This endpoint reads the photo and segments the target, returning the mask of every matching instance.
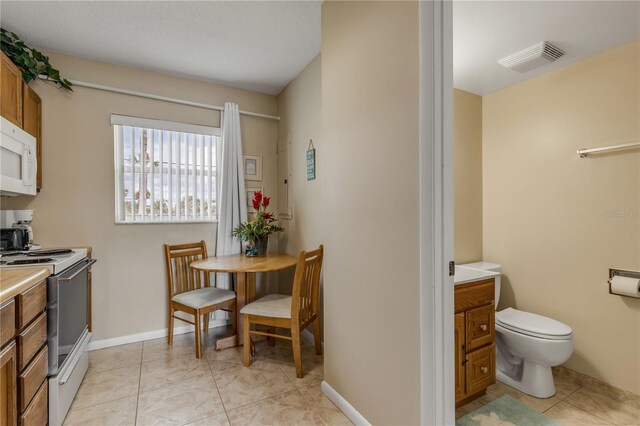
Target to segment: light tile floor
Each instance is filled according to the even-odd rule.
[[[241,365],[242,348],[232,348],[217,352],[212,348],[216,338],[228,334],[228,328],[213,328],[205,338],[205,354],[201,360],[195,360],[194,333],[175,336],[173,347],[169,347],[164,338],[109,348],[91,352],[89,369],[65,421],[64,425],[200,425],[205,426],[232,425],[351,425],[351,421],[319,390],[323,376],[323,357],[316,355],[312,344],[303,339],[303,379],[296,378],[290,342],[280,340],[275,347],[268,346],[264,340],[256,344],[256,355],[250,368]],[[601,387],[578,384],[559,374],[556,379],[557,395],[547,399],[534,398],[498,382],[489,388],[486,395],[456,410],[456,419],[505,394],[517,399],[532,408],[569,426],[578,425],[640,425],[640,398],[617,398]]]
[[[250,368],[241,365],[242,348],[231,348],[217,352],[212,348],[216,338],[229,334],[228,328],[214,328],[205,338],[205,352],[201,361],[195,358],[193,333],[175,336],[173,347],[168,347],[165,338],[109,348],[90,352],[89,369],[64,423],[70,425],[232,425],[348,425],[352,424],[336,406],[321,393],[320,384],[323,378],[323,357],[315,354],[314,346],[303,339],[303,379],[296,379],[290,342],[279,340],[274,348],[261,341],[256,344],[256,355]]]
[[[621,401],[605,389],[588,386],[582,386],[567,378],[555,374],[556,395],[547,399],[540,399],[532,397],[506,385],[498,382],[487,389],[487,394],[463,406],[456,410],[456,418],[460,418],[466,414],[501,396],[506,394],[518,400],[533,409],[561,422],[566,426],[601,425],[640,425],[640,407],[637,400],[633,399]]]

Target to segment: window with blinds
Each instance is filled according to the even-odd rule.
[[[216,174],[218,158],[216,147],[220,132],[219,128],[124,116],[112,115],[111,120],[114,129],[115,165],[116,223],[178,223],[213,222],[217,221],[216,190]]]

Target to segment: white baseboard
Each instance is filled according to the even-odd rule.
[[[370,426],[370,424],[356,409],[333,388],[327,382],[323,380],[321,383],[321,390],[355,425],[360,426]]]
[[[167,328],[155,330],[123,336],[90,342],[88,346],[88,350],[91,351],[109,347],[138,342],[155,339],[162,338],[167,336]],[[174,335],[189,333],[194,331],[194,325],[185,325],[187,326],[175,327],[174,330]],[[227,320],[210,320],[209,325],[210,328],[222,326],[227,326]]]

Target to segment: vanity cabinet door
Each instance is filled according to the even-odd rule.
[[[472,309],[466,312],[466,350],[469,352],[494,342],[495,338],[495,322],[494,304]]]
[[[466,375],[466,389],[468,394],[471,395],[484,390],[489,386],[495,383],[496,378],[495,365],[495,344],[486,347],[473,352],[467,356]]]
[[[465,368],[464,364],[465,356],[465,318],[464,313],[455,314],[454,331],[455,335],[454,339],[456,347],[455,348],[455,357],[456,361],[455,368],[455,397],[456,401],[461,400],[465,393]]]

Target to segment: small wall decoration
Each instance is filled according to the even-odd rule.
[[[254,197],[255,192],[261,191],[260,192],[262,193],[264,188],[260,187],[246,187],[245,190],[246,194],[246,198],[247,212],[250,213],[255,213],[256,211],[253,206],[252,202]]]
[[[258,155],[248,154],[244,154],[244,168],[245,180],[262,181],[262,157]]]
[[[310,139],[309,147],[306,153],[307,165],[307,180],[313,180],[316,178],[315,167],[315,148],[313,144],[312,139]]]

